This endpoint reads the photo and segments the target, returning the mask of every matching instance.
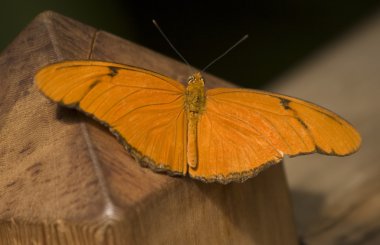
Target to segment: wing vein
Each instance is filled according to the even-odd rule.
[[[291,108],[290,109],[293,113],[293,115],[284,115],[280,114],[270,111],[262,109],[255,107],[250,106],[233,101],[221,99],[216,99],[217,100],[221,100],[224,102],[231,103],[248,108],[254,111],[256,111],[254,110],[266,112],[272,114],[276,116],[293,118],[297,120],[301,120],[295,111]],[[309,129],[304,127],[306,131],[312,140],[315,146],[319,146],[316,143],[314,138]],[[302,140],[306,147],[306,144],[302,138],[303,137],[300,137],[297,131],[291,126],[292,128],[296,133]],[[284,140],[284,141],[289,147],[289,149],[291,149],[288,142]],[[280,137],[284,139],[282,135],[280,134],[278,135],[282,136]],[[216,98],[208,98],[214,100]],[[275,130],[278,132],[279,132],[277,129]]]
[[[281,114],[271,111],[260,108],[255,107],[251,106],[236,102],[237,101],[226,100],[221,98],[209,97],[211,98],[207,98],[217,101],[222,101],[227,103],[231,103],[244,107],[255,110],[260,111],[267,112],[278,116],[289,117],[294,117],[291,115],[285,115]]]
[[[117,83],[112,83],[116,86],[132,88],[137,88],[149,90],[162,91],[171,92],[168,94],[183,94],[181,93],[180,93],[176,91],[175,92],[172,90],[156,88],[144,87],[140,86],[136,86],[128,85]]]
[[[223,94],[234,93],[252,93],[269,96],[273,97],[277,99],[286,99],[290,100],[291,103],[294,103],[306,107],[322,114],[332,119],[336,122],[340,124],[342,123],[338,120],[338,116],[336,119],[334,116],[330,115],[330,113],[334,115],[336,115],[334,113],[326,109],[308,102],[304,101],[300,99],[284,95],[277,95],[273,93],[267,92],[263,92],[256,90],[251,91],[247,89],[242,91],[227,91],[214,94],[212,96]],[[278,114],[274,112],[268,111],[268,112],[276,114]],[[285,116],[287,115],[284,115],[279,114],[277,115]],[[258,110],[260,109],[258,108],[254,108]],[[326,112],[322,110],[326,110],[328,112]],[[226,101],[230,101],[228,100],[223,100]]]
[[[286,120],[285,119],[286,124],[291,128],[302,142],[304,145],[306,149],[307,147],[307,145],[303,138],[301,136],[295,128]],[[313,140],[313,138],[309,131],[306,129],[305,129],[307,133],[310,137],[312,140],[315,146],[314,138]]]
[[[107,110],[103,113],[102,117],[105,117],[113,108],[114,107],[118,105],[124,101],[125,101],[125,99],[134,94],[138,93],[142,91],[142,89],[138,89],[140,90],[136,90],[129,93],[122,97],[114,104],[107,109],[109,110]],[[102,104],[100,102],[99,104],[95,110],[94,113],[97,111]],[[116,87],[111,87],[114,88]]]
[[[163,105],[170,104],[175,102],[183,96],[178,96],[177,98],[169,102],[161,103],[153,103],[140,106],[137,107],[131,110],[124,114],[112,123],[114,123],[114,124],[118,121],[122,119],[129,114],[143,108],[151,106],[159,105]]]
[[[266,136],[264,135],[252,125],[248,122],[242,119],[237,117],[233,117],[232,115],[225,115],[221,113],[215,112],[214,110],[213,114],[214,113],[220,116],[220,117],[224,117],[227,118],[227,116],[230,118],[237,120],[247,125],[251,128],[263,139],[277,152],[281,155],[283,154],[269,141],[268,140]]]
[[[134,71],[139,73],[148,74],[157,78],[163,81],[173,87],[177,90],[180,91],[180,89],[174,85],[169,81],[163,78],[165,76],[161,75],[162,77],[158,76],[150,71],[149,70],[139,69],[136,68],[131,66],[127,67],[123,65],[118,64],[116,64],[120,66],[116,66],[118,69]],[[62,66],[63,67],[58,67],[57,70],[59,70],[67,68],[86,67],[95,67],[93,66],[99,67],[103,67],[101,68],[108,67],[115,67],[115,64],[117,63],[107,63],[106,61],[107,65],[101,64],[94,64],[94,63],[90,65],[86,64],[87,65],[79,65],[81,64]],[[106,75],[108,74],[103,74]]]

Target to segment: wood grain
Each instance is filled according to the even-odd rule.
[[[1,244],[285,244],[295,244],[297,239],[290,200],[283,169],[281,164],[266,170],[257,177],[242,184],[221,185],[217,184],[205,184],[185,178],[175,178],[153,172],[138,165],[127,153],[107,129],[76,111],[62,108],[50,102],[38,92],[32,81],[35,71],[42,66],[60,60],[90,58],[118,62],[153,70],[183,81],[188,75],[186,66],[147,49],[102,31],[97,30],[52,12],[45,12],[37,17],[0,56],[1,81],[0,100],[0,230]],[[233,86],[210,75],[205,75],[209,86]]]
[[[379,162],[380,136],[380,108],[379,104],[380,78],[380,11],[375,16],[356,26],[351,32],[311,57],[300,66],[282,77],[272,88],[273,91],[284,93],[306,99],[331,109],[350,121],[361,133],[363,140],[361,149],[354,155],[342,158],[314,155],[285,160],[287,173],[293,198],[298,227],[301,234],[307,244],[380,244],[380,166]]]

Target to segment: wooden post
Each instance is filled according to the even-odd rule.
[[[32,80],[37,69],[52,62],[70,59],[88,59],[90,52],[92,59],[105,60],[128,64],[153,70],[180,80],[187,76],[187,68],[182,64],[152,51],[107,33],[82,24],[52,12],[45,12],[38,16],[0,56],[1,85],[0,98],[0,244],[292,244],[296,244],[297,239],[290,200],[282,164],[270,168],[257,177],[242,184],[206,184],[187,178],[176,178],[156,173],[142,167],[131,158],[108,130],[92,120],[73,110],[62,108],[49,101],[38,92]],[[208,86],[233,86],[207,74]]]

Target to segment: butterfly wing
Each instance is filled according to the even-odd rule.
[[[178,82],[156,73],[133,67],[113,63],[96,61],[65,61],[45,67],[36,74],[35,81],[39,89],[50,99],[66,106],[74,107],[92,116],[109,127],[111,131],[119,137],[134,157],[141,162],[157,170],[167,170],[173,173],[185,174],[187,170],[185,153],[186,127],[185,115],[183,107],[184,101],[184,86]]]
[[[253,90],[243,89],[218,88],[207,91],[207,97],[206,108],[198,123],[198,141],[199,163],[197,168],[189,168],[189,174],[195,178],[211,181],[228,182],[235,180],[241,181],[255,175],[267,166],[279,162],[285,154],[291,156],[316,152],[325,154],[342,156],[353,153],[358,149],[361,139],[357,131],[347,122],[335,114],[325,109],[310,103],[294,98],[277,94]]]

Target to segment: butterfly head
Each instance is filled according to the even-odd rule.
[[[195,73],[188,78],[188,85],[191,86],[199,86],[203,87],[204,85],[204,80],[200,72],[197,72]]]

